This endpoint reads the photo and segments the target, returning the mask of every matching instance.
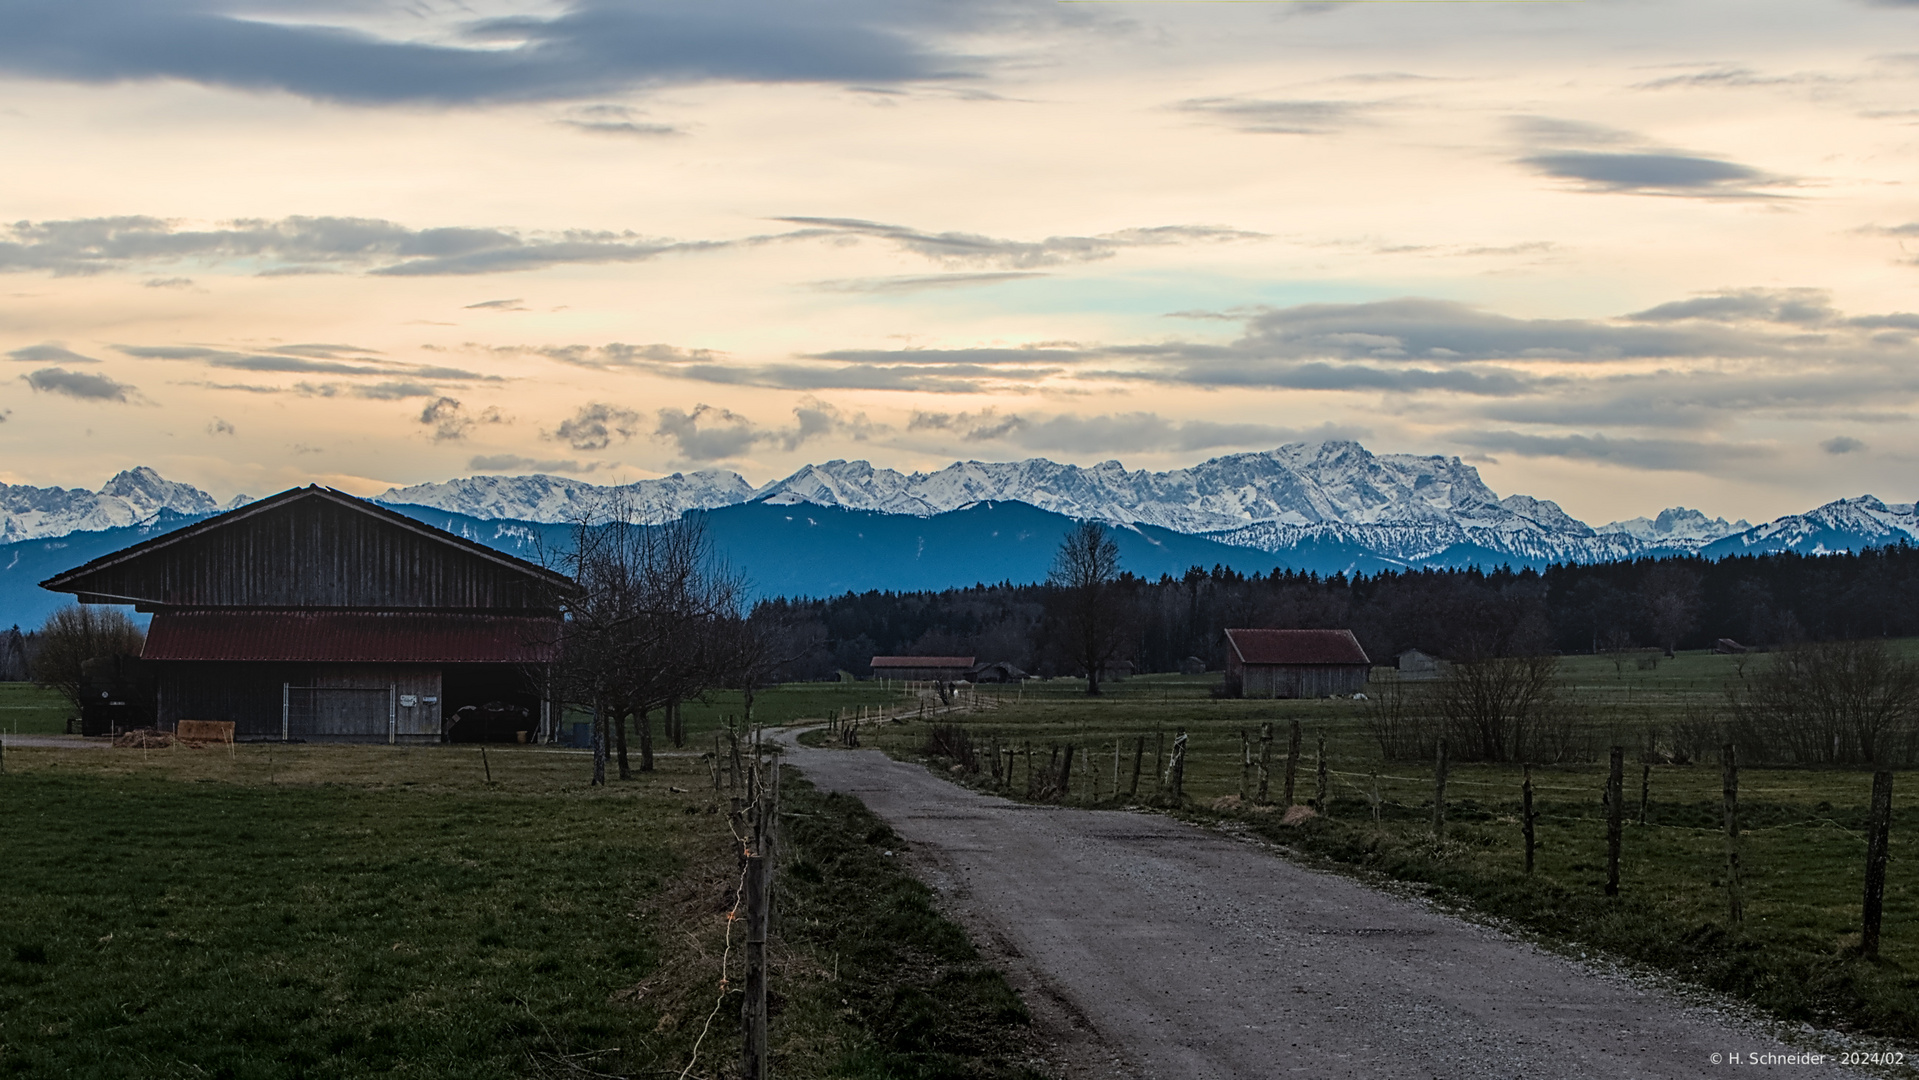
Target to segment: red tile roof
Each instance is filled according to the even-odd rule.
[[[975,662],[975,656],[874,656],[870,665],[875,668],[971,668]]]
[[[1226,629],[1225,635],[1242,663],[1277,665],[1370,665],[1370,660],[1350,630]]]
[[[164,610],[154,615],[141,656],[151,660],[424,663],[546,663],[557,659],[561,623],[558,618],[461,612],[301,611],[203,608]]]

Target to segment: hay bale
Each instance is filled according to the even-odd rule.
[[[170,733],[149,728],[128,731],[114,738],[112,745],[117,748],[132,748],[147,749],[166,748],[173,745],[174,739]]]
[[[1295,805],[1287,808],[1280,822],[1281,826],[1297,826],[1317,816],[1316,812],[1312,807],[1304,805]]]
[[[1215,811],[1223,812],[1240,810],[1243,801],[1236,795],[1229,794],[1215,799],[1210,806]]]

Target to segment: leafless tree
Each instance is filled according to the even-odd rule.
[[[1537,751],[1538,736],[1558,701],[1558,659],[1550,654],[1498,656],[1454,663],[1435,686],[1436,702],[1453,754],[1461,760],[1509,761],[1526,759]]]
[[[1049,614],[1060,639],[1057,644],[1072,664],[1086,672],[1088,695],[1100,695],[1100,677],[1119,654],[1127,638],[1129,597],[1120,580],[1118,546],[1106,528],[1094,522],[1082,522],[1067,533],[1056,554],[1049,578]]]
[[[1679,641],[1697,628],[1703,601],[1701,578],[1697,572],[1683,565],[1672,563],[1658,565],[1646,574],[1639,587],[1639,597],[1647,625],[1659,645],[1671,656]]]
[[[627,719],[638,721],[641,772],[654,768],[651,713],[672,708],[721,682],[731,653],[722,627],[738,615],[739,580],[713,553],[702,519],[693,515],[659,524],[648,524],[628,505],[611,505],[596,520],[576,523],[573,548],[565,558],[579,591],[569,604],[560,690],[569,702],[592,709],[594,717],[594,784],[604,783],[610,736],[622,780],[631,776],[626,736]]]
[[[57,690],[77,709],[81,707],[81,688],[84,680],[83,667],[90,660],[124,656],[136,656],[141,652],[144,636],[128,615],[117,609],[95,605],[78,604],[53,611],[36,636],[36,646],[32,660],[32,677],[40,687]]]
[[[1913,760],[1919,744],[1919,662],[1897,658],[1880,639],[1799,644],[1769,655],[1765,664],[1740,675],[1728,688],[1734,735],[1741,754],[1752,760],[1784,760],[1805,763],[1907,763]]]

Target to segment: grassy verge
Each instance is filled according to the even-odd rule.
[[[936,912],[929,889],[904,871],[899,858],[906,843],[857,800],[834,793],[822,795],[791,772],[785,782],[786,848],[778,886],[779,935],[788,949],[805,955],[827,978],[803,987],[788,1003],[789,1027],[835,1032],[835,1037],[790,1047],[792,1057],[812,1056],[804,1072],[876,1080],[1040,1080],[1022,1061],[1030,1023],[1023,1004],[997,971],[984,964],[964,932]]]

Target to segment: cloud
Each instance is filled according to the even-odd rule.
[[[1040,272],[1016,271],[1002,271],[851,279],[824,280],[812,283],[814,288],[829,292],[882,294],[993,285],[1013,281],[1050,276]]]
[[[464,306],[467,310],[528,311],[519,298],[485,301]]]
[[[835,434],[862,440],[880,429],[861,414],[849,417],[830,404],[809,398],[793,409],[795,424],[782,428],[766,428],[732,411],[702,403],[690,411],[670,407],[658,410],[654,438],[672,443],[681,458],[698,463],[739,457],[757,445],[771,444],[789,452],[818,437]]]
[[[169,277],[167,278],[153,278],[142,283],[144,287],[160,289],[191,289],[195,283],[193,279],[188,277]]]
[[[1825,291],[1813,289],[1764,290],[1753,289],[1704,296],[1688,300],[1671,302],[1625,316],[1629,320],[1641,322],[1663,322],[1692,319],[1728,322],[1755,320],[1784,323],[1815,324],[1830,321],[1836,314]]]
[[[1199,243],[1213,243],[1263,239],[1265,234],[1214,226],[1164,226],[1127,229],[1093,236],[1055,236],[1036,241],[1017,241],[958,231],[931,233],[907,227],[851,218],[793,216],[774,219],[785,223],[800,225],[819,235],[863,236],[887,241],[902,249],[951,266],[984,265],[1020,270],[1111,258],[1123,249]]]
[[[9,359],[21,362],[44,363],[99,363],[97,359],[76,353],[56,344],[44,343],[39,345],[29,346],[11,351],[6,354]]]
[[[1294,441],[1362,438],[1368,431],[1328,424],[1310,431],[1268,424],[1170,420],[1151,412],[1083,416],[1072,414],[1033,416],[1000,413],[990,408],[974,413],[914,412],[908,431],[948,431],[968,442],[1004,441],[1031,451],[1102,452],[1123,450],[1146,451],[1169,450],[1196,451],[1227,447],[1270,447]]]
[[[1548,457],[1604,463],[1645,470],[1668,471],[1713,472],[1732,465],[1749,465],[1769,459],[1773,456],[1765,447],[1664,439],[1615,438],[1602,435],[1533,435],[1513,431],[1453,432],[1453,440],[1482,450],[1508,452],[1524,457]]]
[[[431,438],[436,442],[461,440],[474,428],[478,424],[499,424],[507,422],[505,416],[495,407],[488,407],[476,417],[468,414],[459,400],[443,396],[426,405],[419,416],[418,422],[431,428]]]
[[[446,105],[591,98],[645,86],[707,82],[897,82],[952,76],[979,64],[944,51],[937,43],[948,36],[1064,18],[1006,2],[950,5],[924,0],[840,0],[797,7],[768,0],[730,0],[690,5],[651,0],[584,0],[531,14],[475,19],[465,5],[452,5],[444,18],[431,8],[411,9],[423,32],[391,38],[325,21],[308,7],[301,22],[259,17],[259,6],[216,0],[187,5],[120,0],[21,0],[9,6],[7,34],[0,37],[0,70],[12,75],[88,83],[169,79],[252,92],[276,91],[319,100],[368,105],[415,103]]]
[[[574,416],[562,422],[548,438],[566,442],[577,450],[602,450],[607,448],[615,438],[625,442],[638,432],[640,415],[632,410],[603,403],[590,403],[581,407]]]
[[[1313,135],[1332,133],[1367,122],[1368,114],[1379,107],[1376,103],[1310,99],[1279,100],[1232,97],[1210,97],[1185,100],[1171,107],[1176,110],[1199,115],[1248,133]]]
[[[181,222],[139,216],[14,223],[0,227],[0,272],[48,272],[63,276],[184,263],[269,274],[358,271],[385,276],[468,275],[531,270],[553,265],[642,262],[670,253],[711,250],[731,246],[725,241],[676,242],[625,232],[574,230],[555,233],[527,233],[492,227],[412,228],[380,219],[294,216],[277,220],[239,219],[208,228],[191,228]]]
[[[1820,443],[1821,450],[1833,455],[1842,455],[1866,450],[1866,444],[1859,440],[1848,436],[1837,436]]]
[[[136,392],[133,386],[121,383],[104,375],[69,371],[49,367],[21,376],[34,391],[58,394],[82,400],[128,402]]]
[[[512,454],[476,455],[469,460],[468,469],[478,472],[501,472],[524,473],[530,470],[534,472],[589,473],[603,467],[601,462],[583,462],[573,459],[534,459]]]
[[[1543,176],[1575,182],[1581,191],[1716,199],[1770,199],[1783,197],[1758,188],[1788,186],[1796,182],[1735,162],[1659,146],[1629,132],[1580,121],[1534,116],[1514,117],[1510,125],[1515,135],[1534,149],[1516,161]]]
[[[416,365],[384,360],[372,355],[373,350],[341,345],[297,344],[249,352],[202,346],[150,346],[116,345],[115,350],[134,358],[200,362],[212,367],[253,372],[387,377],[410,376],[415,378],[457,380],[479,380],[492,378],[469,370],[433,365]]]
[[[237,429],[233,424],[219,417],[215,417],[208,424],[206,428],[207,434],[214,436],[233,436],[237,434]]]

